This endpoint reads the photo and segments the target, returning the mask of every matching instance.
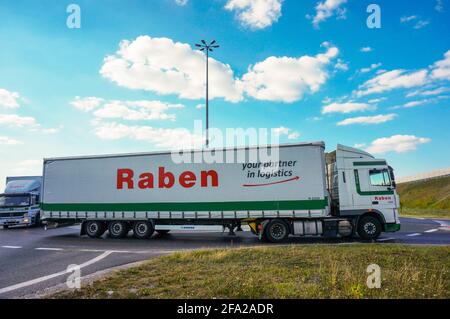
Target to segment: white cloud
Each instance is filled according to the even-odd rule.
[[[175,3],[180,6],[185,6],[188,2],[188,0],[175,0]]]
[[[25,116],[21,116],[14,114],[0,114],[0,124],[3,125],[11,127],[22,127],[27,126],[31,128],[37,125],[36,120],[32,117]]]
[[[333,103],[326,105],[322,108],[322,114],[337,113],[348,113],[360,111],[365,111],[372,110],[376,109],[376,106],[366,103],[347,102],[345,103]]]
[[[412,101],[405,104],[404,105],[405,108],[409,108],[419,106],[424,104],[428,102],[428,100],[426,99],[424,100],[416,101]]]
[[[242,84],[245,91],[248,95],[259,100],[276,101],[281,101],[287,103],[293,102],[301,99],[305,93],[312,93],[317,92],[326,81],[329,75],[326,69],[332,59],[338,55],[339,51],[336,47],[328,47],[326,53],[313,56],[302,56],[298,58],[286,57],[276,57],[272,56],[250,67],[247,73],[242,76]]]
[[[277,128],[272,128],[272,133],[278,136],[288,136],[286,137],[290,140],[294,140],[299,138],[300,137],[300,133],[289,128],[287,128],[282,126]]]
[[[183,108],[185,105],[177,104],[170,104],[158,101],[119,101],[115,100],[106,103],[100,108],[93,113],[94,116],[100,118],[121,118],[127,120],[175,120],[177,115],[166,112],[170,109]]]
[[[436,62],[432,66],[431,78],[439,80],[446,80],[450,81],[450,50],[448,50],[444,55],[444,59]]]
[[[431,22],[428,20],[420,20],[414,25],[414,29],[420,29],[428,25]]]
[[[24,143],[20,141],[6,136],[0,136],[0,145],[19,145]]]
[[[281,136],[282,135],[286,135],[288,134],[290,129],[282,126],[283,127],[273,128],[272,131],[275,135]]]
[[[416,29],[420,29],[424,27],[430,23],[429,20],[425,20],[419,19],[419,16],[415,15],[411,15],[409,16],[403,16],[400,18],[400,22],[403,23],[408,23],[414,21],[418,21],[414,24],[413,28]]]
[[[96,108],[100,106],[104,100],[100,98],[94,97],[88,97],[82,98],[78,96],[70,103],[70,104],[80,110],[87,112],[91,111]]]
[[[32,117],[28,116],[22,116],[15,114],[0,114],[0,125],[2,125],[13,128],[24,128],[32,132],[38,132],[48,134],[54,134],[60,131],[61,127],[59,128],[44,128],[41,124],[37,123],[36,119]]]
[[[355,145],[354,143],[354,148],[356,148],[360,149],[365,147],[367,145],[364,143],[356,143]]]
[[[124,40],[120,43],[120,47],[116,54],[106,57],[100,71],[101,75],[123,87],[146,90],[165,95],[170,94],[177,94],[180,98],[193,99],[199,99],[204,97],[205,77],[204,73],[205,63],[204,53],[193,49],[187,44],[173,41],[167,38],[152,38],[148,36],[139,36],[133,41]],[[210,57],[209,63],[210,71],[210,98],[223,98],[228,101],[237,102],[242,99],[242,93],[239,89],[232,70],[229,65],[224,64]]]
[[[152,38],[148,36],[140,36],[134,41],[121,41],[120,50],[115,54],[106,58],[100,72],[105,77],[124,87],[147,90],[162,94],[177,94],[180,98],[195,99],[204,99],[204,72],[205,64],[204,57],[201,52],[192,50],[188,44],[176,43],[166,38]],[[305,93],[315,93],[327,81],[330,72],[327,68],[340,51],[329,43],[323,43],[322,47],[326,48],[327,52],[315,56],[287,57],[270,57],[249,67],[241,79],[235,78],[231,67],[210,58],[210,98],[222,98],[231,102],[237,102],[243,99],[245,94],[258,100],[277,101],[290,103],[301,99]],[[92,98],[83,99],[79,98],[71,104],[83,110],[91,110],[103,102]],[[336,67],[345,68],[344,64]]]
[[[444,12],[444,9],[443,0],[436,0],[435,10],[438,12]]]
[[[428,81],[427,74],[427,70],[424,69],[416,71],[408,71],[397,69],[398,70],[389,71],[376,76],[373,78],[365,82],[363,85],[359,86],[358,90],[354,92],[359,97],[375,93],[380,93],[400,88],[410,88],[426,84]]]
[[[417,19],[418,17],[416,15],[412,15],[410,16],[402,16],[400,19],[401,22],[403,23],[412,21]]]
[[[18,108],[19,106],[18,99],[21,98],[19,94],[15,92],[11,92],[5,89],[0,89],[0,107],[9,108],[9,109]]]
[[[344,120],[337,123],[338,126],[344,126],[354,124],[378,124],[387,122],[392,120],[398,115],[394,114],[384,114],[386,115],[365,116],[350,118],[348,118]]]
[[[100,122],[95,124],[95,133],[99,138],[107,140],[116,140],[125,138],[152,143],[161,148],[176,149],[188,149],[197,147],[203,143],[203,139],[202,136],[193,134],[189,130],[182,128],[155,128],[148,126],[131,126],[118,123],[102,123]]]
[[[334,67],[335,67],[335,69],[342,71],[348,71],[349,68],[348,63],[343,61],[344,60],[339,59],[338,60]]]
[[[347,2],[347,0],[326,0],[321,2],[318,2],[315,8],[316,10],[316,14],[313,18],[312,23],[317,28],[319,24],[332,16],[336,14],[338,19],[342,19],[345,18],[346,9],[341,7],[341,6]]]
[[[409,151],[416,150],[418,145],[430,142],[432,140],[428,138],[417,137],[413,135],[394,135],[390,137],[380,138],[373,141],[370,146],[365,150],[368,152],[374,154],[384,153],[394,151],[392,152],[401,153]]]
[[[371,64],[369,67],[363,68],[362,68],[358,71],[361,73],[367,73],[375,69],[379,68],[382,64],[380,63],[375,63]]]
[[[450,90],[450,88],[442,87],[439,88],[427,90],[417,90],[407,93],[406,97],[425,96],[427,96],[438,95],[442,93],[449,92]]]
[[[360,50],[360,51],[365,53],[370,52],[371,52],[374,50],[370,47],[362,47]]]
[[[206,108],[206,105],[204,104],[197,104],[196,107],[196,109],[201,109]]]
[[[224,8],[229,11],[237,11],[237,18],[243,25],[252,29],[262,29],[271,26],[275,22],[277,22],[281,15],[282,5],[283,0],[228,0]]]
[[[381,93],[400,88],[407,89],[422,86],[428,84],[433,84],[433,81],[442,80],[450,81],[450,50],[444,54],[444,59],[438,61],[426,68],[415,71],[399,69],[384,72],[377,75],[363,84],[359,86],[358,91],[357,89],[352,93],[358,97],[376,93]],[[435,93],[430,92],[430,96]]]
[[[377,98],[368,100],[368,103],[372,104],[376,104],[386,100],[388,98],[384,97],[379,97],[381,98]]]

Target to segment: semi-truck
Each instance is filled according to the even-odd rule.
[[[285,241],[290,235],[299,236],[345,237],[358,236],[365,240],[375,240],[383,232],[394,232],[400,230],[400,222],[398,213],[399,203],[393,170],[384,159],[379,159],[362,150],[340,145],[333,152],[325,153],[325,142],[312,142],[271,146],[191,150],[183,152],[183,161],[174,160],[174,152],[161,152],[44,159],[42,213],[43,219],[50,225],[81,223],[81,234],[96,238],[102,236],[107,230],[111,238],[124,238],[131,230],[134,236],[140,239],[150,238],[154,232],[163,234],[175,229],[203,229],[208,226],[220,225],[231,232],[246,224],[259,239],[275,243]],[[277,154],[276,160],[260,154]]]
[[[17,177],[6,177],[6,186],[3,194],[0,194],[0,224],[5,230],[11,226],[37,226],[41,224],[40,206],[41,189],[42,181],[42,176],[21,176]]]

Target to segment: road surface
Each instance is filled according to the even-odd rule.
[[[17,228],[6,230],[0,230],[0,298],[18,298],[39,293],[50,287],[65,283],[69,275],[66,270],[68,266],[74,264],[81,266],[81,275],[85,276],[114,267],[148,259],[157,256],[177,251],[204,248],[252,246],[261,244],[256,237],[249,232],[240,232],[237,237],[230,237],[220,232],[198,233],[175,232],[163,237],[146,240],[138,240],[131,237],[124,239],[116,240],[106,237],[99,239],[93,239],[86,237],[79,237],[79,227],[67,227],[45,231],[40,228]],[[450,221],[444,221],[424,219],[401,218],[402,228],[400,232],[394,233],[383,233],[378,242],[382,244],[392,243],[415,244],[450,245]],[[287,243],[302,245],[316,243],[338,244],[349,243],[359,243],[358,239],[343,240],[339,239],[305,238],[291,238]]]

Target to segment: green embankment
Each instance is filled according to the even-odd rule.
[[[432,218],[450,218],[450,176],[432,179],[428,180],[412,182],[399,184],[397,188],[400,197],[401,205],[401,210],[400,214],[404,216],[429,217]]]
[[[207,250],[177,253],[153,259],[140,266],[116,272],[77,291],[62,292],[52,296],[54,298],[253,298],[450,298],[450,246],[441,246],[417,247],[401,245],[361,244],[347,245],[323,245],[245,248],[222,250]],[[367,267],[372,264],[377,264],[381,271],[381,287],[369,289],[367,285]]]

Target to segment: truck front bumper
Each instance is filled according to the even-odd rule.
[[[387,232],[395,232],[400,230],[401,228],[401,224],[399,223],[391,223],[389,224],[384,224],[384,231]]]
[[[0,226],[27,226],[31,224],[31,220],[30,220],[27,218],[19,218],[15,219],[0,219]]]

